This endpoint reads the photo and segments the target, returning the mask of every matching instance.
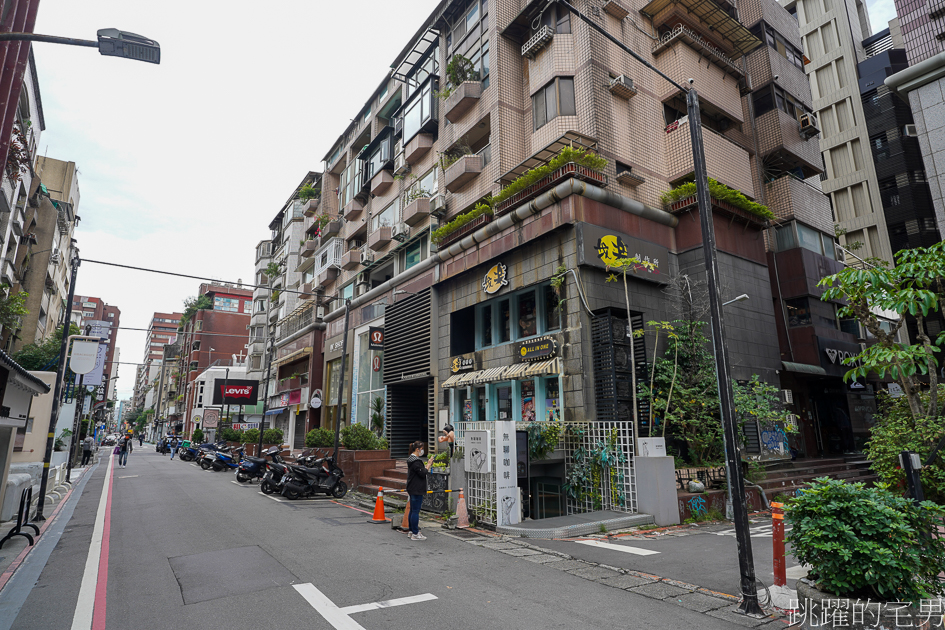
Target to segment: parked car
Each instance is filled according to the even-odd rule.
[[[102,442],[103,446],[112,446],[116,444],[118,440],[118,435],[110,434],[105,436]]]

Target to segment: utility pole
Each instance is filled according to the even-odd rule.
[[[712,209],[708,183],[698,94],[692,86],[684,87],[659,70],[578,10],[567,0],[558,0],[559,4],[575,14],[586,24],[679,90],[686,93],[688,120],[690,131],[698,206],[703,242],[703,250],[710,307],[710,317],[727,464],[729,469],[729,486],[732,490],[733,513],[739,564],[741,597],[740,609],[746,614],[763,615],[758,600],[745,496],[744,481],[737,442],[737,425],[734,413],[734,397],[730,375],[727,346],[725,342],[721,295],[719,288],[719,275]]]
[[[44,503],[48,482],[49,469],[55,441],[55,432],[61,406],[61,401],[68,349],[69,332],[71,327],[71,317],[76,285],[77,270],[81,262],[77,254],[74,250],[71,262],[71,272],[68,299],[64,319],[58,369],[55,384],[46,445],[37,508],[37,514],[33,521],[45,521],[44,510]]]

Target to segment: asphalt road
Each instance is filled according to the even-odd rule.
[[[205,472],[192,465],[159,455],[146,445],[131,455],[127,469],[113,469],[111,503],[101,501],[108,459],[92,471],[59,542],[11,626],[17,630],[73,628],[77,610],[90,602],[78,602],[80,585],[91,564],[86,563],[100,505],[111,507],[103,542],[109,559],[100,565],[94,624],[76,626],[115,630],[212,627],[244,628],[273,627],[353,630],[503,628],[697,628],[709,630],[734,627],[727,621],[592,581],[539,564],[473,545],[428,528],[426,541],[414,542],[384,526],[367,523],[370,514],[327,500],[281,503],[259,494],[256,487],[236,484],[232,474]]]

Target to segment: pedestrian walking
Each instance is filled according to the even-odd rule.
[[[139,443],[139,447],[143,447],[143,441],[144,437],[143,433],[139,433],[138,436]]]
[[[447,422],[441,430],[441,434],[438,438],[439,443],[446,443],[449,449],[450,459],[453,457],[455,445],[455,440],[454,427]]]
[[[83,451],[83,456],[81,466],[86,466],[90,461],[94,444],[94,439],[88,434],[82,443]]]
[[[133,443],[130,435],[127,435],[120,438],[118,445],[119,453],[119,464],[120,468],[125,468],[127,463],[128,454],[133,451]]]
[[[411,444],[411,453],[407,460],[408,468],[407,491],[409,498],[409,514],[408,518],[409,536],[410,540],[423,540],[427,538],[421,534],[419,528],[419,515],[422,503],[427,491],[427,475],[434,459],[430,457],[425,467],[421,458],[425,455],[425,442],[417,441]]]
[[[178,440],[176,436],[169,441],[170,452],[171,454],[171,460],[173,460],[178,446]]]

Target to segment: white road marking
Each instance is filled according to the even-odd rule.
[[[584,540],[582,541],[576,541],[577,543],[595,547],[604,548],[610,550],[644,556],[659,554],[661,552],[646,549],[594,540]]]
[[[88,630],[92,626],[96,589],[98,578],[106,508],[113,467],[114,453],[109,458],[103,487],[84,571],[72,625],[72,630]]]
[[[124,476],[116,477],[119,479],[135,478],[139,476],[140,475],[131,475],[129,476]]]
[[[750,538],[769,538],[773,536],[772,530],[773,526],[769,524],[750,528]],[[735,528],[719,532],[715,532],[717,536],[735,536]],[[791,530],[791,526],[785,526],[784,531],[786,533]]]
[[[799,579],[807,576],[810,567],[805,565],[799,565],[787,568],[785,572],[788,579]]]
[[[261,495],[278,502],[289,502],[287,501],[277,497],[270,495],[266,495],[266,494],[262,492],[257,493]]]
[[[340,608],[311,583],[292,585],[323,618],[327,621],[337,630],[366,630],[349,616],[353,613],[438,599],[430,593],[421,595]]]
[[[373,610],[432,600],[438,599],[435,595],[428,593],[425,594],[365,604],[350,606],[340,609],[342,613],[352,614],[369,610]]]
[[[231,483],[233,483],[240,487],[252,487],[250,483],[251,482],[246,482],[242,483],[235,480],[231,480]]]

